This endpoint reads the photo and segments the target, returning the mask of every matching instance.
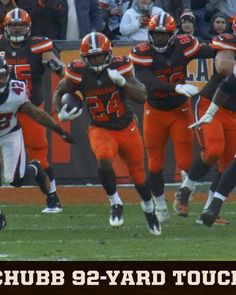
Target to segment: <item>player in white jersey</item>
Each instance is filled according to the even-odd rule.
[[[41,167],[39,161],[35,160],[31,161],[28,165],[26,157],[23,137],[21,128],[17,119],[17,113],[21,112],[26,114],[42,125],[56,132],[68,143],[73,143],[74,141],[73,137],[65,131],[45,112],[34,106],[28,99],[26,85],[23,81],[14,80],[10,80],[9,75],[9,67],[5,60],[0,58],[0,145],[2,164],[2,180],[3,184],[19,187],[25,184],[30,178],[34,178],[38,184],[41,190],[45,195],[48,193],[50,186],[50,181],[47,175]],[[6,221],[4,215],[0,209],[0,230],[6,226]]]

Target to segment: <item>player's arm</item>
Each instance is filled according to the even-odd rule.
[[[110,78],[114,83],[123,88],[130,99],[138,103],[143,104],[145,103],[147,97],[145,85],[135,78],[132,72],[127,73],[124,78],[116,69],[112,70],[108,68],[107,70]]]
[[[73,143],[75,142],[73,137],[58,125],[45,111],[39,109],[30,102],[28,101],[23,104],[22,104],[18,110],[18,111],[26,114],[36,121],[37,122],[45,127],[50,129],[54,131],[60,135],[63,139],[64,140],[69,143]]]
[[[62,78],[64,75],[65,64],[57,57],[53,51],[46,51],[48,52],[43,52],[42,57],[42,61],[43,65],[49,69],[54,72],[60,77]]]
[[[215,63],[216,69],[218,73],[226,76],[227,75],[231,74],[233,71],[234,65],[236,64],[235,57],[235,52],[232,50],[221,50],[223,51],[218,51],[215,59]]]

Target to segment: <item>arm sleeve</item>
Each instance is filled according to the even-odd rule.
[[[232,73],[232,74],[228,76],[220,83],[219,87],[221,91],[227,94],[229,94],[236,93],[236,78],[235,74]]]
[[[214,58],[216,54],[216,52],[211,46],[207,45],[201,45],[200,50],[198,52],[193,58]]]
[[[147,67],[143,67],[136,65],[135,66],[135,74],[138,79],[146,86],[148,92],[158,91],[166,93],[175,91],[175,84],[171,84],[164,81],[162,81],[156,77],[154,75],[151,70]]]

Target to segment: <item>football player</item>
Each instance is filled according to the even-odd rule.
[[[61,105],[61,98],[65,92],[73,93],[78,90],[82,93],[91,121],[88,131],[88,136],[92,150],[97,160],[98,166],[98,175],[101,182],[111,204],[111,212],[109,220],[110,225],[117,228],[123,224],[123,202],[117,191],[116,184],[116,177],[112,165],[114,159],[117,153],[123,158],[127,165],[131,177],[137,191],[142,199],[142,206],[148,225],[149,231],[154,235],[161,235],[161,227],[156,216],[150,190],[146,182],[144,168],[144,149],[142,139],[130,107],[128,102],[128,98],[137,102],[143,104],[146,98],[146,93],[145,86],[136,79],[133,74],[133,65],[129,58],[124,56],[112,56],[111,43],[107,37],[100,33],[92,32],[83,38],[80,46],[81,60],[71,62],[65,70],[65,77],[59,84],[53,97],[60,121],[74,119],[74,115],[67,112]]]
[[[223,173],[221,177],[218,185],[214,192],[214,193],[207,207],[205,207],[200,217],[200,218],[205,225],[210,226],[214,223],[220,211],[224,201],[226,200],[229,194],[234,188],[236,185],[236,177],[235,179],[236,171],[236,156],[235,154],[234,159],[228,167]],[[215,94],[211,103],[206,112],[200,119],[200,120],[190,126],[192,128],[198,128],[204,124],[213,124],[214,120],[212,119],[216,118],[216,112],[220,111],[219,107],[225,105],[225,102],[230,100],[234,101],[236,93],[236,65],[234,61],[234,66],[233,73],[226,77],[220,84]]]
[[[1,37],[0,44],[0,55],[4,56],[11,68],[11,74],[12,78],[26,82],[29,93],[29,98],[34,105],[40,109],[43,109],[43,103],[44,99],[43,94],[42,80],[45,69],[46,66],[56,73],[61,76],[63,75],[63,65],[53,52],[53,42],[45,37],[31,37],[31,19],[27,12],[19,8],[15,8],[6,14],[3,25],[4,27],[4,36]],[[60,213],[62,208],[56,192],[56,185],[52,168],[48,162],[47,157],[48,149],[48,145],[45,128],[33,120],[28,115],[20,113],[19,116],[19,121],[22,127],[26,148],[27,155],[30,160],[34,159],[38,159],[50,179],[50,190],[47,196],[47,207],[41,212],[46,213]]]
[[[188,175],[182,184],[176,195],[176,206],[179,207],[179,216],[188,213],[188,203],[191,192],[196,181],[207,174],[213,165],[217,163],[219,172],[212,183],[209,192],[207,201],[204,208],[207,209],[212,199],[222,173],[228,166],[233,159],[236,149],[236,110],[235,93],[231,93],[232,98],[224,102],[211,124],[204,125],[200,128],[196,130],[197,137],[201,147],[201,152],[194,160],[188,172]],[[195,120],[198,121],[201,116],[205,113],[209,106],[216,90],[219,84],[224,78],[227,75],[233,72],[233,67],[236,62],[235,58],[236,48],[236,19],[234,19],[232,29],[233,27],[234,34],[222,34],[212,39],[212,46],[217,52],[215,63],[216,69],[210,80],[201,92],[195,108]],[[217,217],[214,223],[224,225],[229,223],[227,220]],[[199,217],[196,222],[200,224],[203,222]]]
[[[208,46],[202,46],[194,36],[190,35],[177,35],[176,23],[173,17],[167,13],[161,13],[151,18],[149,25],[149,42],[140,43],[133,48],[130,55],[134,65],[136,77],[145,84],[148,91],[148,97],[147,102],[144,107],[144,118],[143,123],[144,139],[148,160],[149,180],[156,205],[158,217],[160,221],[164,221],[169,217],[164,194],[164,185],[163,172],[165,161],[165,151],[168,138],[172,139],[175,156],[178,167],[185,172],[189,170],[193,157],[193,133],[188,127],[193,120],[191,108],[191,103],[188,98],[198,93],[198,88],[189,84],[185,84],[187,65],[193,58],[199,58],[214,57],[214,50]]]
[[[25,113],[40,124],[56,132],[66,141],[73,144],[73,137],[62,129],[46,112],[37,108],[28,100],[26,83],[18,80],[10,80],[9,68],[6,61],[0,58],[0,147],[2,163],[2,180],[3,184],[19,187],[25,184],[29,178],[34,178],[38,184],[42,192],[47,195],[50,190],[50,181],[47,175],[41,167],[40,163],[36,160],[32,160],[29,164],[27,164],[24,144],[24,140],[22,134],[22,130],[18,120],[17,113]],[[0,210],[0,229],[5,227],[6,223],[3,213]]]

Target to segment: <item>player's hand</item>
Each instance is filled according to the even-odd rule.
[[[54,59],[51,59],[47,60],[43,60],[42,62],[44,66],[53,71],[59,75],[63,72],[63,66],[55,60]]]
[[[121,87],[125,85],[126,81],[125,79],[116,69],[112,70],[108,68],[107,71],[110,78],[114,83]]]
[[[76,143],[76,141],[73,136],[69,133],[65,131],[64,132],[61,136],[63,140],[67,142],[67,143],[74,144]]]
[[[200,126],[204,124],[208,124],[213,120],[214,116],[213,115],[209,113],[205,113],[200,119],[200,120],[197,121],[189,126],[188,128],[193,129],[199,128],[202,127]]]
[[[187,128],[193,129],[198,128],[202,125],[205,124],[209,124],[213,119],[215,115],[219,108],[213,101],[208,108],[206,112],[200,119],[200,120],[194,123]]]
[[[75,107],[69,112],[66,110],[68,105],[66,103],[62,108],[59,114],[58,115],[58,119],[61,121],[73,120],[81,115],[82,111],[82,109],[79,110],[79,112],[77,107]]]
[[[190,84],[177,84],[175,88],[175,92],[181,94],[182,94],[188,97],[191,97],[197,94],[198,92],[199,94],[199,90],[198,87],[195,86]]]

